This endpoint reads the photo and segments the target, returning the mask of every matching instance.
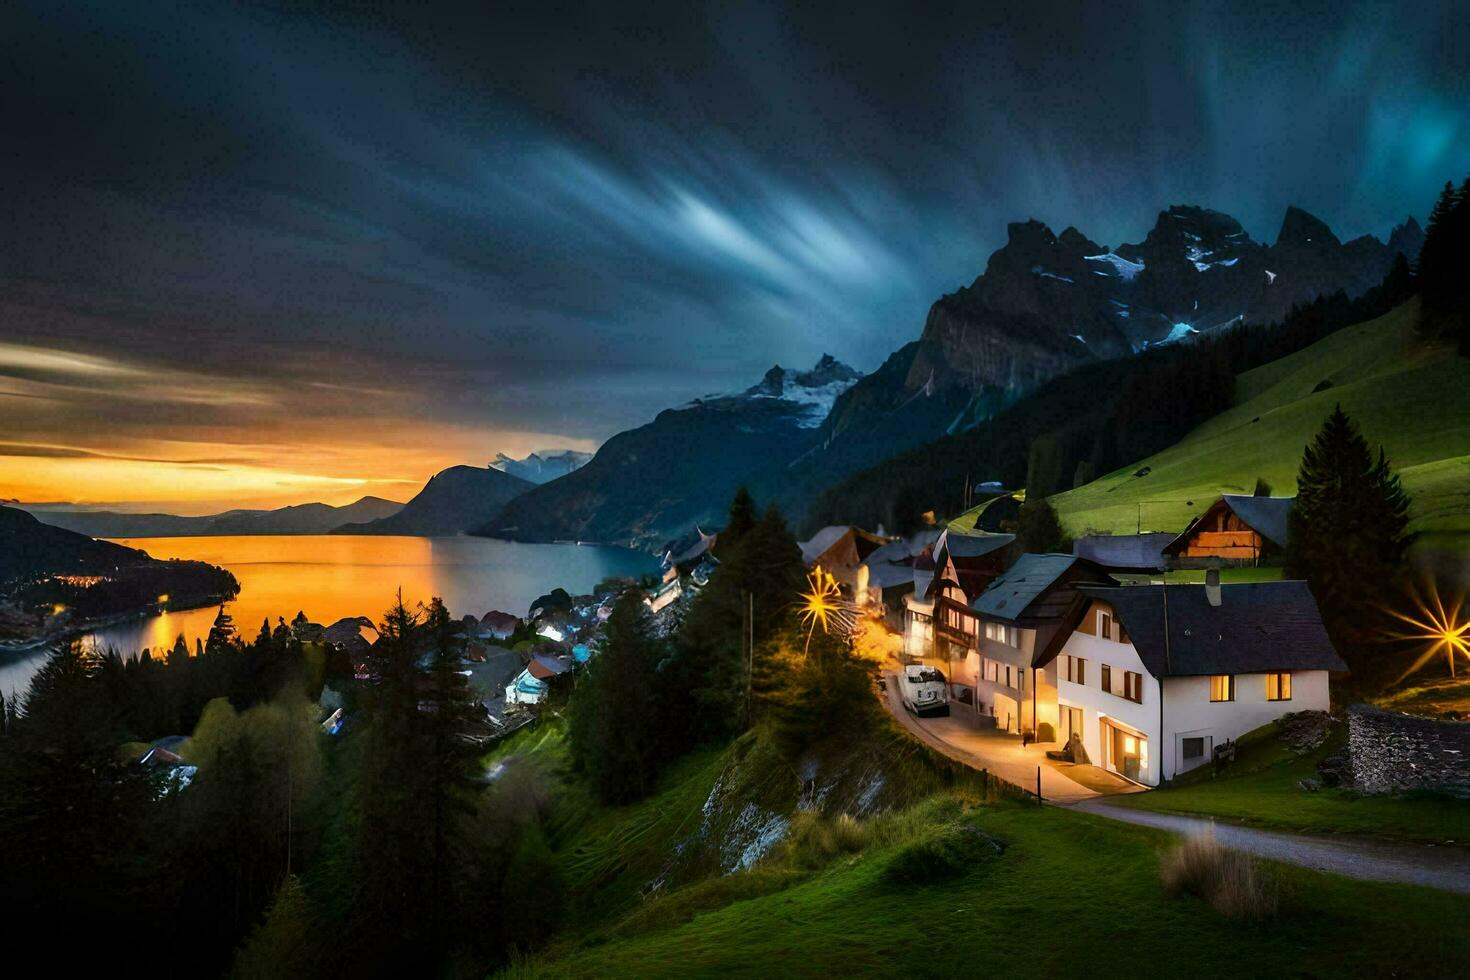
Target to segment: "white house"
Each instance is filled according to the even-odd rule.
[[[1078,587],[1083,584],[1113,584],[1113,579],[1092,563],[1068,554],[1024,554],[970,604],[978,623],[974,664],[977,712],[993,717],[997,728],[1011,733],[1032,732],[1044,743],[1054,737],[1058,719],[1054,684],[1049,684],[1039,666],[1067,625],[1068,615],[1078,601]]]
[[[1055,698],[1055,741],[1065,744],[1076,732],[1090,762],[1151,787],[1210,760],[1214,748],[1290,712],[1329,708],[1329,672],[1348,669],[1333,649],[1307,584],[1295,580],[1220,586],[1214,573],[1206,585],[1103,587],[1082,585],[1067,628],[1037,659],[1036,682],[1045,699]]]

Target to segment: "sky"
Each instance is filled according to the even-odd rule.
[[[1470,7],[1463,3],[995,4],[585,4],[374,5],[362,3],[172,4],[18,4],[1,13],[4,212],[0,212],[0,498],[190,513],[377,495],[404,501],[438,468],[553,447],[586,449],[697,395],[749,386],[773,363],[805,368],[826,351],[866,372],[920,333],[930,303],[979,275],[1012,221],[1034,217],[1111,245],[1141,239],[1164,206],[1192,202],[1234,214],[1257,240],[1273,241],[1287,205],[1306,207],[1346,238],[1426,215],[1440,184],[1470,172]]]

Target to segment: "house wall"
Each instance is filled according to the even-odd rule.
[[[1058,706],[1081,708],[1083,715],[1081,730],[1084,747],[1093,765],[1103,766],[1107,757],[1104,750],[1102,721],[1108,720],[1127,732],[1147,739],[1147,754],[1139,781],[1149,785],[1157,785],[1163,762],[1160,732],[1159,683],[1146,669],[1132,644],[1078,631],[1069,636],[1059,656],[1048,665],[1054,672]],[[1066,679],[1066,655],[1086,660],[1084,682],[1080,684]],[[1140,674],[1141,703],[1123,697],[1125,671]],[[1103,664],[1111,668],[1111,690],[1104,690],[1101,685]],[[1096,626],[1095,610],[1089,610],[1086,618]]]
[[[904,652],[906,656],[916,659],[932,656],[934,651],[933,616],[933,602],[923,600],[912,594],[905,598]]]
[[[1164,753],[1164,777],[1169,778],[1209,761],[1212,747],[1237,738],[1288,713],[1306,710],[1328,711],[1330,703],[1328,672],[1319,670],[1291,672],[1292,699],[1287,701],[1267,701],[1267,674],[1235,674],[1235,694],[1233,702],[1210,702],[1210,676],[1170,677],[1164,681],[1164,726],[1170,737]],[[1184,761],[1182,741],[1191,737],[1205,737],[1204,755],[1198,759]]]
[[[1029,629],[1018,629],[1017,646],[1012,646],[984,637],[984,623],[982,619],[978,644],[976,693],[977,709],[980,713],[995,716],[998,729],[1015,733],[1033,727],[1032,710],[1032,683],[1030,666],[1036,641],[1036,631]],[[984,678],[984,660],[991,660],[1002,666],[1011,666],[1013,677],[1026,677],[1019,690],[1004,683],[1004,669],[999,670],[995,682]]]

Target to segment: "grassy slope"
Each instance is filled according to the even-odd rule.
[[[1159,886],[1158,861],[1173,839],[1160,832],[1066,811],[1010,802],[979,803],[973,791],[937,788],[905,810],[864,821],[864,849],[812,864],[808,851],[779,849],[749,871],[715,874],[641,898],[640,887],[654,878],[699,816],[707,792],[749,744],[748,736],[728,749],[698,752],[671,771],[659,795],[631,807],[597,808],[571,790],[552,836],[564,878],[575,893],[569,924],[541,953],[504,971],[503,976],[741,976],[966,975],[988,970],[1004,975],[1105,975],[1136,971],[1141,961],[1164,974],[1204,973],[1212,976],[1454,974],[1470,970],[1470,933],[1462,927],[1470,900],[1421,888],[1358,882],[1287,867],[1273,868],[1284,889],[1283,915],[1267,927],[1243,926],[1224,919],[1195,897],[1171,898]],[[974,860],[975,872],[955,880],[916,885],[890,882],[884,873],[904,846],[959,820],[1006,842],[1004,855]],[[565,758],[560,730],[551,726],[514,741],[510,753],[530,752],[546,763]],[[914,778],[927,784],[931,776],[919,765]]]
[[[1175,530],[1222,492],[1250,493],[1257,475],[1266,478],[1277,494],[1293,493],[1302,450],[1337,402],[1359,423],[1371,444],[1382,444],[1414,497],[1415,528],[1445,543],[1470,533],[1470,360],[1457,358],[1449,348],[1426,345],[1414,335],[1417,300],[1378,319],[1340,331],[1304,350],[1238,376],[1237,406],[1203,424],[1172,448],[1052,499],[1068,528],[1076,534],[1091,529],[1133,534],[1138,525],[1141,502],[1144,530]],[[1312,393],[1322,380],[1331,381],[1331,389]],[[1145,478],[1132,475],[1145,465],[1152,469]]]
[[[723,878],[719,904],[710,908],[708,889],[697,886],[663,897],[605,933],[507,971],[508,976],[788,976],[969,975],[992,971],[1005,976],[1127,975],[1144,963],[1154,974],[1211,976],[1449,974],[1470,970],[1470,933],[1462,927],[1470,902],[1459,896],[1411,887],[1370,884],[1283,867],[1274,869],[1286,892],[1281,919],[1264,927],[1237,926],[1194,898],[1170,898],[1159,886],[1158,861],[1170,838],[1158,832],[1054,809],[1005,804],[974,810],[966,819],[1009,845],[1002,856],[976,861],[977,871],[955,881],[919,886],[892,884],[882,874],[901,844],[870,850],[801,877],[766,868]]]
[[[1311,833],[1354,833],[1424,841],[1470,843],[1470,803],[1432,796],[1364,797],[1342,790],[1325,788],[1311,793],[1298,787],[1299,780],[1316,778],[1318,761],[1343,747],[1340,733],[1317,749],[1299,757],[1275,735],[1274,726],[1266,726],[1241,738],[1238,743],[1238,758],[1230,773],[1216,778],[1207,767],[1186,775],[1170,788],[1118,798],[1117,804],[1155,811],[1210,815],[1254,826]]]

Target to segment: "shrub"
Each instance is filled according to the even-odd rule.
[[[928,836],[905,847],[891,860],[884,874],[889,881],[902,884],[925,884],[951,880],[975,870],[978,866],[1001,853],[1003,848],[1000,842],[968,824],[948,824]]]
[[[792,866],[805,869],[821,868],[839,855],[857,853],[866,846],[868,836],[864,824],[845,813],[830,819],[815,812],[807,811],[797,814],[792,821],[784,846],[785,855]]]
[[[1237,921],[1260,922],[1273,918],[1278,911],[1279,897],[1275,882],[1267,876],[1250,856],[1220,845],[1211,832],[1191,837],[1166,856],[1161,866],[1161,877],[1164,888],[1171,895],[1192,894],[1205,900],[1219,913]]]

